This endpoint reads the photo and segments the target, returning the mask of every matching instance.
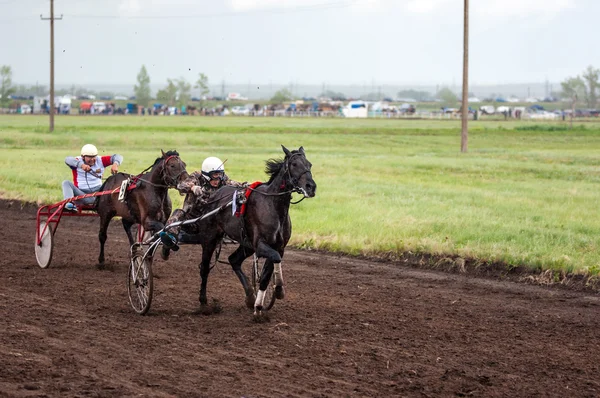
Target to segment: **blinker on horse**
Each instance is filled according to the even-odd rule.
[[[155,160],[149,171],[133,177],[134,188],[129,188],[123,202],[118,200],[118,192],[108,195],[97,196],[96,208],[100,218],[100,228],[99,232],[100,250],[98,262],[101,266],[105,262],[104,247],[107,237],[107,230],[110,220],[116,216],[122,217],[122,223],[128,238],[130,246],[135,242],[131,232],[131,227],[135,224],[139,224],[147,231],[157,231],[162,229],[172,210],[172,205],[168,193],[168,188],[175,188],[177,184],[188,177],[185,164],[180,158],[176,150],[165,152],[161,150],[161,156]],[[100,191],[112,190],[121,186],[122,182],[131,176],[127,174],[119,173],[106,179]]]
[[[264,305],[265,292],[274,272],[275,276],[275,296],[280,299],[284,299],[284,284],[281,264],[285,249],[291,236],[292,226],[289,211],[293,192],[301,193],[303,197],[310,198],[315,197],[317,185],[313,179],[311,170],[312,164],[308,161],[303,147],[290,151],[282,145],[284,159],[271,159],[266,161],[266,172],[269,177],[268,182],[253,188],[247,200],[245,213],[239,218],[227,211],[222,211],[201,221],[199,225],[200,234],[196,235],[197,240],[202,246],[202,260],[200,266],[201,284],[199,298],[201,306],[207,306],[207,281],[210,270],[210,264],[213,253],[225,234],[241,244],[229,257],[228,260],[244,288],[247,306],[254,309],[254,317],[259,319],[265,316]],[[244,260],[255,253],[258,257],[266,259],[261,277],[259,291],[256,295],[241,267]],[[230,199],[237,188],[226,186],[214,193],[206,207],[206,212],[215,209]]]

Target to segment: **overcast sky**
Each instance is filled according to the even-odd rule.
[[[147,67],[153,84],[163,83],[168,78],[185,78],[193,83],[201,71],[208,76],[210,83],[315,84],[354,84],[459,85],[462,78],[462,44],[463,0],[83,0],[55,0],[55,14],[64,18],[55,22],[56,84],[134,84],[142,63]],[[589,65],[600,68],[599,26],[600,0],[471,0],[470,49],[470,84],[492,84],[560,81],[580,73]],[[50,0],[0,0],[0,65],[12,66],[14,83],[47,85],[49,80],[49,21],[40,21],[40,14],[49,17]]]

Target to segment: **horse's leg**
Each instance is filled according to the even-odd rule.
[[[282,262],[282,258],[284,253],[284,249],[283,248],[278,251],[281,259],[279,263],[275,263],[273,272],[275,277],[275,297],[278,299],[284,299],[285,295],[283,276]]]
[[[207,305],[207,281],[210,270],[210,263],[214,252],[216,248],[216,242],[209,242],[202,245],[202,258],[200,266],[200,270],[201,284],[199,295],[199,300],[202,308]]]
[[[105,261],[104,249],[105,243],[107,239],[107,231],[110,220],[114,217],[115,213],[111,212],[106,214],[100,214],[100,225],[99,234],[100,248],[100,252],[98,260],[99,265],[103,265]]]
[[[134,243],[134,239],[132,234],[131,229],[134,223],[126,220],[126,219],[123,218],[122,220],[122,224],[125,231],[128,239],[129,240],[129,244],[131,247]]]
[[[246,306],[249,308],[253,308],[256,298],[253,286],[250,285],[247,277],[244,273],[241,266],[242,266],[243,261],[255,252],[251,249],[245,248],[241,244],[228,258],[228,260],[231,265],[233,270],[238,277],[244,289],[246,297]]]
[[[283,284],[283,280],[281,276],[281,257],[279,253],[264,242],[259,240],[256,250],[256,254],[258,257],[262,257],[266,259],[261,277],[259,288],[259,292],[257,294],[254,309],[254,317],[258,316],[262,313],[264,302],[264,295],[269,283],[275,269],[279,270],[279,279],[276,273],[276,289],[275,293],[277,298],[282,298],[284,297]],[[277,297],[277,289],[281,293]]]

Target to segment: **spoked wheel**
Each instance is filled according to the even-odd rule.
[[[255,255],[253,257],[252,277],[252,281],[255,293],[258,293],[260,285],[260,280],[263,270],[264,264],[264,260],[261,265],[259,262],[259,258]],[[274,275],[272,275],[271,280],[265,292],[264,307],[267,311],[271,309],[275,303],[276,298],[275,295],[275,288]]]
[[[152,257],[146,257],[145,261],[143,252],[133,254],[128,273],[128,294],[131,305],[138,314],[143,315],[147,313],[151,305],[153,294]]]
[[[35,238],[35,253],[37,261],[39,266],[44,269],[49,267],[52,259],[53,249],[54,244],[52,227],[49,224],[46,228],[47,223],[41,220],[39,227],[40,232],[43,231],[39,246],[37,240],[37,235]]]

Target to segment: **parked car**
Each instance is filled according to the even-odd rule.
[[[246,116],[249,115],[250,111],[248,108],[241,106],[235,106],[231,108],[231,113],[234,115],[242,115]]]

